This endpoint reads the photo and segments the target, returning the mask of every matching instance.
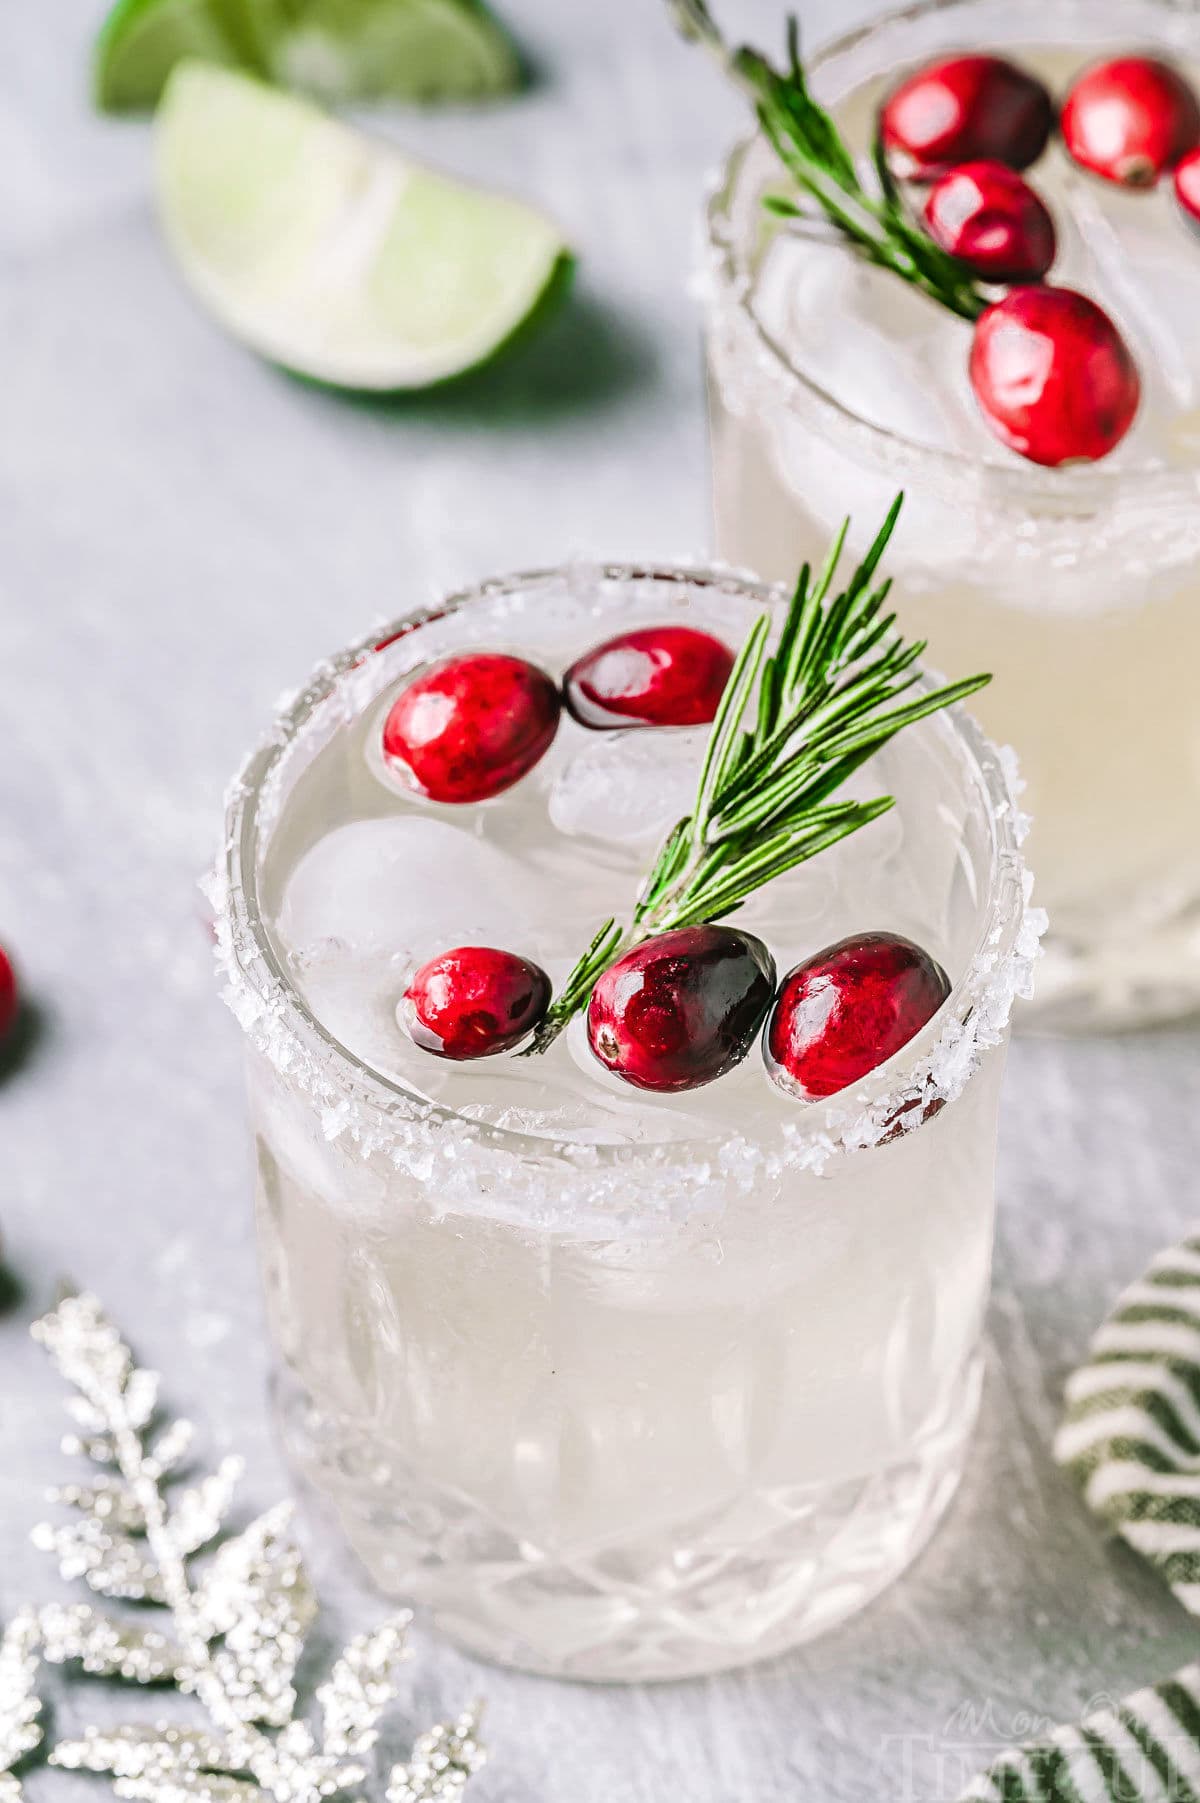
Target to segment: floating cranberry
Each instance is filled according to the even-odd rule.
[[[993,160],[1021,170],[1036,160],[1046,146],[1054,120],[1054,104],[1046,87],[1032,75],[1006,59],[987,55],[964,55],[928,65],[903,81],[884,102],[879,122],[882,141],[898,174],[924,180],[963,162]]]
[[[3,947],[0,947],[0,1043],[6,1038],[15,1024],[19,1008],[19,998],[17,984],[13,966]]]
[[[461,804],[484,801],[511,787],[537,763],[553,741],[559,723],[560,701],[556,685],[541,669],[515,656],[491,653],[471,653],[445,659],[412,680],[394,702],[383,728],[383,751],[386,762],[410,788],[437,802]]]
[[[993,433],[1014,451],[1042,466],[1098,461],[1112,451],[1132,425],[1140,401],[1140,379],[1134,359],[1115,323],[1095,302],[1073,290],[1048,286],[1018,288],[984,312],[976,324],[970,356],[970,379],[978,402]]]
[[[750,935],[716,924],[668,931],[633,948],[604,973],[593,990],[587,1017],[589,1043],[600,1062],[632,1085],[649,1091],[672,1092],[700,1087],[723,1075],[746,1057],[774,993],[775,967],[767,947]]]
[[[1035,190],[1017,173],[1000,162],[965,163],[940,177],[929,193],[924,210],[925,225],[936,242],[985,281],[999,283],[1038,281],[1048,272],[1056,253],[1056,234],[1051,214]]]
[[[807,1101],[825,1099],[861,1079],[900,1050],[933,1018],[951,991],[945,971],[921,948],[899,935],[870,933],[843,939],[794,968],[784,979],[763,1035],[764,1058],[773,1081],[786,1092]]]
[[[412,1040],[423,1049],[448,1060],[467,1061],[511,1050],[542,1020],[551,999],[551,980],[538,965],[507,951],[484,947],[458,947],[442,954],[422,966],[413,976],[401,1001],[400,1016]]]
[[[1200,231],[1200,148],[1192,151],[1179,162],[1174,173],[1175,193],[1186,223],[1195,231]]]
[[[1075,81],[1062,108],[1061,127],[1066,148],[1077,164],[1112,182],[1135,188],[1151,187],[1200,141],[1200,101],[1183,75],[1168,62],[1148,57],[1121,57],[1090,68]]]
[[[696,726],[713,721],[734,663],[734,654],[719,639],[692,627],[671,625],[630,631],[606,641],[575,662],[566,673],[563,686],[567,709],[579,723],[594,730],[636,726]]]

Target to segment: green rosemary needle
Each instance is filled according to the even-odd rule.
[[[676,824],[662,845],[627,924],[606,921],[570,974],[524,1055],[544,1052],[588,999],[600,975],[631,946],[660,932],[720,919],[732,913],[761,887],[868,824],[895,804],[889,795],[865,802],[834,799],[838,788],[901,729],[972,694],[991,680],[982,674],[902,701],[920,675],[916,667],[926,643],[907,643],[897,629],[895,612],[884,612],[891,582],[873,580],[896,523],[904,497],[898,496],[869,550],[842,591],[832,593],[850,522],[845,521],[818,576],[803,567],[772,653],[767,652],[771,615],[756,619],[735,663],[708,737],[692,812]]]
[[[888,165],[882,144],[877,141],[872,162],[879,193],[872,194],[864,187],[853,156],[830,115],[811,97],[800,56],[798,23],[793,16],[788,23],[788,69],[783,73],[751,47],[730,48],[722,37],[705,0],[667,0],[681,33],[711,50],[725,68],[750,94],[762,129],[793,181],[816,202],[825,216],[862,257],[891,270],[964,319],[975,321],[990,301],[959,261],[940,248],[908,215]],[[812,217],[787,197],[767,196],[762,204],[775,215],[801,220]]]

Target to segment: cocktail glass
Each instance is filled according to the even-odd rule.
[[[749,904],[746,928],[815,948],[853,923],[909,929],[943,961],[955,984],[943,1011],[889,1063],[826,1103],[802,1106],[769,1084],[756,1052],[731,1076],[695,1095],[656,1098],[629,1091],[579,1064],[564,1038],[544,1060],[497,1059],[453,1070],[439,1099],[409,1047],[399,1076],[349,1049],[356,1022],[313,1000],[312,975],[280,939],[280,899],[313,846],[350,819],[382,828],[447,814],[389,791],[370,759],[381,708],[412,668],[461,646],[506,646],[558,669],[603,634],[653,620],[723,623],[733,639],[782,594],[723,574],[679,569],[577,566],[493,582],[376,632],[323,665],[249,758],[231,793],[217,901],[227,995],[246,1036],[261,1251],[285,1444],[304,1477],[334,1505],[350,1542],[381,1589],[424,1606],[446,1633],[483,1656],[554,1676],[625,1680],[681,1677],[759,1658],[820,1632],[868,1602],[912,1560],[944,1513],[958,1481],[980,1390],[980,1332],[989,1279],[998,1098],[1013,994],[1025,987],[1036,943],[1010,768],[959,709],[902,733],[866,774],[896,794],[897,810]],[[556,977],[590,938],[609,861],[628,884],[628,846],[557,832],[573,760],[617,754],[565,723],[547,765],[487,809],[480,831],[560,898],[543,909]],[[668,733],[652,742],[661,784],[682,744]]]
[[[933,645],[938,665],[953,677],[988,668],[996,679],[974,704],[986,731],[1019,747],[1036,834],[1031,848],[1052,927],[1031,1022],[1069,1029],[1127,1026],[1192,1012],[1200,1003],[1200,723],[1195,680],[1200,644],[1200,245],[1184,231],[1168,192],[1128,194],[1077,171],[1057,143],[1029,173],[1059,222],[1060,254],[1051,279],[1092,293],[1118,320],[1142,367],[1144,406],[1132,434],[1107,460],[1089,468],[1040,469],[1003,450],[979,419],[965,378],[970,326],[837,244],[811,241],[767,221],[762,194],[788,187],[775,154],[757,137],[736,146],[707,208],[708,329],[716,551],[731,564],[779,581],[822,550],[848,504],[863,526],[903,487],[908,503],[889,556],[902,627]],[[929,0],[840,39],[809,62],[812,85],[858,151],[869,151],[878,101],[908,68],[968,47],[1015,56],[1062,95],[1073,73],[1106,52],[1154,49],[1187,67],[1200,88],[1200,13],[1164,0]]]

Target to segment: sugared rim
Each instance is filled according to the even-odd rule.
[[[466,1144],[504,1157],[511,1173],[555,1160],[595,1177],[599,1170],[653,1164],[705,1183],[712,1174],[715,1149],[711,1141],[685,1140],[656,1144],[575,1144],[471,1120],[383,1075],[349,1052],[311,1013],[275,951],[259,902],[260,838],[274,825],[277,788],[287,756],[319,709],[344,699],[346,719],[359,711],[349,691],[360,684],[363,662],[383,643],[478,602],[526,595],[567,583],[574,589],[640,583],[709,588],[773,608],[786,605],[787,592],[717,566],[581,563],[492,579],[376,629],[318,667],[248,757],[228,792],[224,849],[207,890],[214,906],[218,967],[225,980],[224,996],[254,1046],[287,1081],[305,1092],[319,1111],[327,1138],[349,1137],[364,1157],[378,1154],[432,1182],[430,1162],[446,1156],[460,1168]],[[808,1105],[783,1123],[775,1143],[721,1140],[721,1169],[792,1165],[819,1170],[832,1154],[871,1145],[920,1123],[916,1101],[957,1096],[985,1050],[1003,1038],[1015,996],[1026,993],[1044,919],[1029,907],[1030,882],[1020,848],[1026,824],[1018,804],[1015,758],[992,747],[971,717],[957,707],[932,717],[931,727],[951,736],[986,798],[993,838],[990,902],[968,967],[935,1020],[889,1063],[828,1103]]]
[[[753,132],[739,139],[709,184],[704,213],[705,235],[704,301],[715,319],[725,309],[746,334],[737,354],[752,356],[789,405],[805,410],[826,431],[890,473],[900,485],[917,477],[944,490],[984,482],[989,503],[1059,516],[1089,516],[1129,502],[1195,498],[1200,470],[1177,470],[1166,466],[1116,467],[1104,465],[1055,469],[1016,466],[998,457],[938,448],[883,426],[848,407],[796,362],[761,320],[753,304],[753,276],[742,250],[735,211],[746,161],[765,141]],[[876,40],[929,17],[967,13],[997,0],[921,0],[892,10],[827,42],[806,63],[818,93],[823,72]],[[1143,10],[1192,28],[1200,56],[1200,14],[1191,0],[1140,0]],[[839,90],[820,94],[826,104],[843,97]],[[1055,0],[1042,0],[1042,14]]]

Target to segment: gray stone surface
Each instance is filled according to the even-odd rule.
[[[455,395],[372,407],[309,391],[251,360],[196,312],[169,269],[150,217],[146,129],[91,116],[82,73],[99,0],[59,0],[50,15],[9,1],[0,23],[0,937],[15,948],[41,1017],[35,1043],[0,1088],[0,1221],[16,1286],[0,1319],[0,1613],[57,1587],[27,1537],[58,1459],[58,1386],[25,1331],[65,1272],[99,1291],[182,1405],[251,1459],[248,1501],[265,1505],[285,1487],[264,1411],[265,1350],[256,1282],[236,1031],[215,998],[195,877],[214,847],[223,783],[280,690],[373,617],[394,613],[448,583],[575,552],[672,554],[706,540],[706,471],[697,316],[684,290],[700,180],[739,118],[713,74],[674,42],[653,0],[508,0],[543,68],[542,84],[520,102],[478,118],[391,116],[385,126],[419,152],[539,197],[559,215],[583,254],[576,302],[517,364]],[[971,1476],[947,1528],[908,1581],[861,1619],[802,1653],[735,1678],[642,1691],[574,1689],[490,1672],[423,1638],[404,1709],[415,1720],[485,1690],[494,1758],[479,1803],[712,1803],[945,1799],[1022,1715],[1072,1715],[1090,1698],[1163,1674],[1194,1648],[1195,1630],[1133,1557],[1107,1546],[1047,1454],[1062,1379],[1119,1285],[1195,1216],[1200,1038],[1182,1030],[1109,1043],[1019,1043],[1011,1063],[1000,1167],[1001,1207],[991,1383]],[[337,1618],[361,1626],[372,1607],[322,1536],[316,1554]],[[69,1730],[115,1706],[77,1686],[59,1696],[58,1727]],[[32,1798],[85,1796],[89,1783],[38,1775]],[[775,30],[781,7],[742,0],[747,28]],[[809,6],[813,34],[870,7]]]

